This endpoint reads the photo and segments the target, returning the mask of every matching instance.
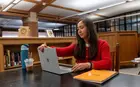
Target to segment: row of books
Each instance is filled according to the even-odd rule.
[[[17,66],[21,65],[21,61],[20,52],[18,51],[13,51],[6,49],[4,52],[4,67],[7,68],[13,66]]]
[[[68,26],[64,26],[64,36],[75,36],[76,34],[76,25],[66,25]]]

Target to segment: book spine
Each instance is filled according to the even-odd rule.
[[[10,50],[7,50],[7,56],[8,62],[8,66],[11,66],[11,63],[10,60],[11,62],[10,57]]]
[[[15,66],[21,65],[20,52],[16,51],[15,52],[10,50],[6,50],[4,53],[4,68],[9,68]]]

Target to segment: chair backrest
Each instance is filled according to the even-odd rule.
[[[119,66],[120,62],[119,64],[120,60],[119,57],[119,43],[116,43],[116,46],[109,52],[111,52],[112,62],[112,70],[115,71],[119,72],[120,64]]]

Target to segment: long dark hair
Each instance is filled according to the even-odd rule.
[[[98,48],[98,41],[97,34],[95,29],[95,25],[93,23],[90,19],[86,18],[87,19],[80,20],[83,22],[87,29],[88,41],[90,45],[88,51],[89,49],[89,53],[88,56],[90,60],[91,58],[91,60],[95,58],[97,54]],[[85,42],[83,38],[82,38],[78,35],[78,31],[76,29],[76,34],[77,42],[76,46],[74,50],[74,57],[77,59],[85,59],[86,57],[86,51]]]

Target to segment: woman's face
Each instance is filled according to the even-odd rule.
[[[80,21],[78,24],[78,29],[77,27],[78,31],[78,34],[81,38],[86,39],[87,39],[87,28],[83,22],[84,21]]]

